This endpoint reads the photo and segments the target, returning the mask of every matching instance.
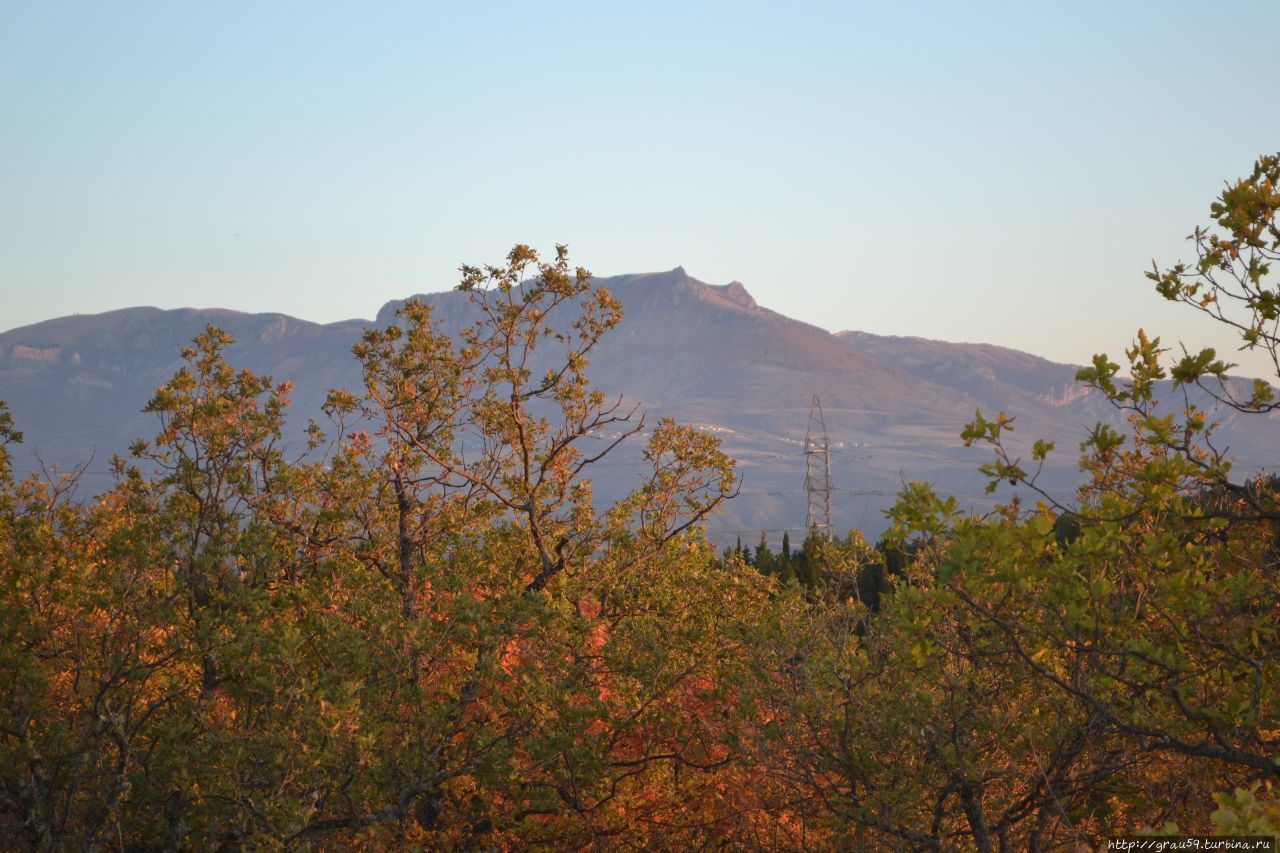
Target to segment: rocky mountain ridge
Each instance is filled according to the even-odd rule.
[[[838,529],[858,525],[874,535],[883,525],[880,512],[906,479],[928,479],[977,509],[988,505],[976,467],[987,459],[982,450],[962,448],[958,433],[977,408],[1014,414],[1021,442],[1046,436],[1063,449],[1046,472],[1049,485],[1068,496],[1077,480],[1073,448],[1096,420],[1116,417],[1104,402],[1073,381],[1076,368],[1001,347],[882,336],[850,331],[833,334],[758,305],[742,283],[706,284],[677,269],[599,279],[624,305],[624,318],[593,355],[590,374],[597,386],[637,404],[652,418],[669,416],[715,431],[742,466],[743,492],[711,526],[713,539],[754,541],[760,529],[801,531],[805,521],[803,442],[813,395],[821,398],[832,449],[833,520]],[[308,419],[317,418],[328,388],[360,386],[359,370],[350,349],[369,322],[354,320],[322,325],[279,314],[248,314],[221,309],[130,308],[96,315],[73,315],[0,333],[0,391],[27,437],[28,465],[88,463],[84,487],[90,492],[107,487],[106,460],[137,438],[155,434],[156,422],[140,411],[152,394],[180,365],[179,350],[208,323],[220,326],[236,337],[228,360],[295,384],[288,437],[298,445]],[[455,332],[477,316],[467,294],[451,291],[421,295],[447,329]],[[622,452],[597,474],[597,492],[605,498],[625,491],[635,473],[638,449]],[[1274,424],[1240,421],[1231,439],[1247,455],[1266,456]],[[391,324],[402,299],[381,308],[372,325]]]

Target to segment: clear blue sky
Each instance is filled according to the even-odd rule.
[[[1224,343],[1212,327],[1159,300],[1141,274],[1153,258],[1175,261],[1223,180],[1246,173],[1258,153],[1280,149],[1280,113],[1275,104],[1275,1],[1252,3],[1028,3],[638,4],[4,3],[0,40],[0,242],[1,330],[60,315],[143,304],[286,312],[319,321],[372,316],[385,300],[453,286],[458,264],[496,261],[515,243],[570,243],[574,259],[601,275],[683,267],[708,282],[743,281],[761,304],[822,326],[1006,344],[1061,360],[1082,361],[1101,349],[1117,355],[1140,324],[1170,340]]]

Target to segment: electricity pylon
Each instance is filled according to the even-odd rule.
[[[806,471],[805,489],[807,497],[806,525],[809,530],[829,539],[831,538],[831,493],[833,488],[830,471],[830,457],[828,437],[819,396],[814,393],[812,401],[805,443]]]

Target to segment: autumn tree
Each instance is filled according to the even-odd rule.
[[[1218,403],[1250,414],[1273,409],[1273,388],[1259,379],[1245,392],[1213,350],[1186,352],[1168,368],[1159,339],[1140,331],[1126,355],[1128,377],[1121,379],[1121,367],[1102,354],[1078,374],[1128,418],[1127,433],[1100,423],[1081,448],[1086,481],[1073,505],[1039,489],[1035,469],[1010,456],[1003,441],[1013,419],[977,417],[964,438],[991,446],[996,457],[985,469],[993,483],[1012,479],[1042,497],[1022,530],[1043,528],[1044,559],[1023,561],[1013,579],[1034,589],[1035,614],[975,582],[1006,561],[1010,543],[998,539],[983,547],[971,535],[956,543],[943,563],[954,571],[956,595],[1001,633],[1043,685],[1093,714],[1142,753],[1165,755],[1176,769],[1148,816],[1206,826],[1214,792],[1230,786],[1280,782],[1275,721],[1280,708],[1280,673],[1274,652],[1280,593],[1275,574],[1277,494],[1267,477],[1239,477],[1215,438],[1215,417],[1192,391],[1205,389]],[[1192,237],[1199,260],[1150,273],[1161,295],[1188,304],[1239,331],[1244,346],[1275,356],[1276,288],[1267,278],[1278,247],[1275,219],[1277,157],[1261,157],[1250,176],[1229,185],[1210,209],[1217,229],[1198,229]],[[1072,537],[1058,537],[1051,529],[1063,516],[1072,519]],[[1038,441],[1031,456],[1036,467],[1053,448]]]
[[[907,487],[892,510],[891,552],[906,558],[875,613],[840,584],[824,586],[821,598],[777,595],[759,635],[759,708],[752,737],[762,769],[777,784],[771,812],[802,835],[873,848],[1012,850],[1095,844],[1106,834],[1174,823],[1186,829],[1268,827],[1268,787],[1276,785],[1280,673],[1274,653],[1280,594],[1275,575],[1275,492],[1264,479],[1238,478],[1213,439],[1213,417],[1193,391],[1197,385],[1240,411],[1266,412],[1273,406],[1270,386],[1256,382],[1245,395],[1212,351],[1187,353],[1168,370],[1159,341],[1142,333],[1127,354],[1128,378],[1104,355],[1080,373],[1128,418],[1127,431],[1099,424],[1082,447],[1083,486],[1073,502],[1040,489],[1037,471],[1053,446],[1037,441],[1028,464],[1010,454],[1004,441],[1014,419],[978,415],[963,433],[966,442],[990,446],[989,486],[1012,480],[1040,498],[1033,506],[1014,499],[986,517],[972,517],[922,483]],[[1229,186],[1210,212],[1222,230],[1195,232],[1200,263],[1153,274],[1162,295],[1188,301],[1239,330],[1245,345],[1275,353],[1274,287],[1266,279],[1275,253],[1275,158],[1266,157],[1248,178]]]
[[[0,543],[3,571],[0,820],[7,845],[38,847],[394,844],[697,844],[735,837],[754,798],[748,785],[724,783],[737,769],[735,696],[745,672],[739,615],[760,608],[759,577],[725,571],[712,557],[696,525],[734,491],[733,467],[713,438],[665,420],[648,429],[633,410],[593,389],[585,377],[589,354],[620,317],[620,307],[559,249],[550,263],[518,246],[502,267],[464,268],[463,284],[479,319],[458,338],[443,333],[424,304],[408,303],[397,326],[369,331],[355,351],[366,377],[363,393],[332,393],[326,430],[313,425],[308,455],[289,459],[279,441],[289,387],[227,363],[228,335],[211,327],[182,352],[186,363],[149,403],[162,428],[154,441],[137,443],[132,462],[116,461],[118,485],[89,504],[69,499],[70,481],[14,483],[0,446]],[[596,508],[588,477],[596,461],[645,431],[647,472],[626,499]],[[3,439],[17,438],[6,418]]]
[[[368,332],[356,350],[366,376],[363,396],[338,391],[329,399],[338,441],[322,469],[301,475],[295,466],[286,485],[309,484],[268,531],[305,530],[312,557],[298,565],[298,542],[290,540],[276,597],[309,603],[308,618],[295,623],[299,642],[333,656],[345,671],[346,696],[300,697],[320,704],[348,738],[336,765],[315,767],[298,777],[317,780],[290,793],[291,819],[257,820],[252,830],[283,840],[314,841],[365,831],[405,838],[459,839],[468,833],[593,837],[622,830],[611,810],[643,792],[649,808],[689,808],[672,786],[680,770],[708,772],[725,764],[725,754],[688,715],[708,703],[688,691],[711,690],[729,640],[700,621],[733,597],[730,576],[708,576],[692,587],[676,577],[709,560],[687,533],[734,488],[731,467],[713,439],[664,420],[651,431],[646,452],[651,471],[630,496],[602,512],[593,508],[589,467],[644,425],[589,385],[585,373],[590,351],[620,316],[618,305],[581,270],[570,270],[563,248],[551,264],[518,246],[504,267],[465,268],[462,289],[471,295],[480,318],[457,339],[444,334],[421,302],[406,305],[399,325]],[[670,618],[655,619],[656,601],[675,595]],[[669,790],[660,797],[650,779],[661,767]],[[310,660],[309,670],[320,685],[327,681]]]
[[[1163,298],[1190,306],[1237,333],[1245,351],[1262,352],[1270,361],[1272,377],[1280,378],[1280,288],[1271,277],[1273,265],[1280,260],[1280,227],[1275,219],[1280,205],[1280,153],[1260,156],[1249,175],[1229,184],[1209,208],[1213,226],[1197,227],[1191,237],[1197,257],[1193,263],[1178,263],[1162,270],[1155,262],[1147,275]],[[1249,392],[1242,395],[1228,379],[1228,372],[1234,365],[1218,360],[1216,351],[1208,348],[1185,354],[1170,373],[1177,384],[1195,383],[1211,393],[1220,403],[1245,412],[1266,413],[1278,407],[1273,390],[1266,382],[1255,382]]]

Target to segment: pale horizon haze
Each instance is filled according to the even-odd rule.
[[[1101,350],[1118,357],[1140,325],[1170,344],[1215,345],[1246,374],[1268,375],[1260,357],[1233,352],[1236,340],[1187,308],[1165,303],[1142,276],[1154,257],[1162,266],[1194,257],[1186,240],[1226,181],[1247,174],[1258,154],[1280,150],[1280,115],[1269,96],[1275,77],[1275,3],[952,3],[350,4],[103,4],[6,2],[0,40],[0,286],[5,296],[0,331],[59,316],[145,305],[282,312],[319,322],[372,317],[386,301],[455,285],[458,265],[498,262],[516,242],[547,252],[567,242],[572,260],[603,276],[683,267],[704,282],[742,281],[761,305],[820,327],[998,344],[1077,364]]]

